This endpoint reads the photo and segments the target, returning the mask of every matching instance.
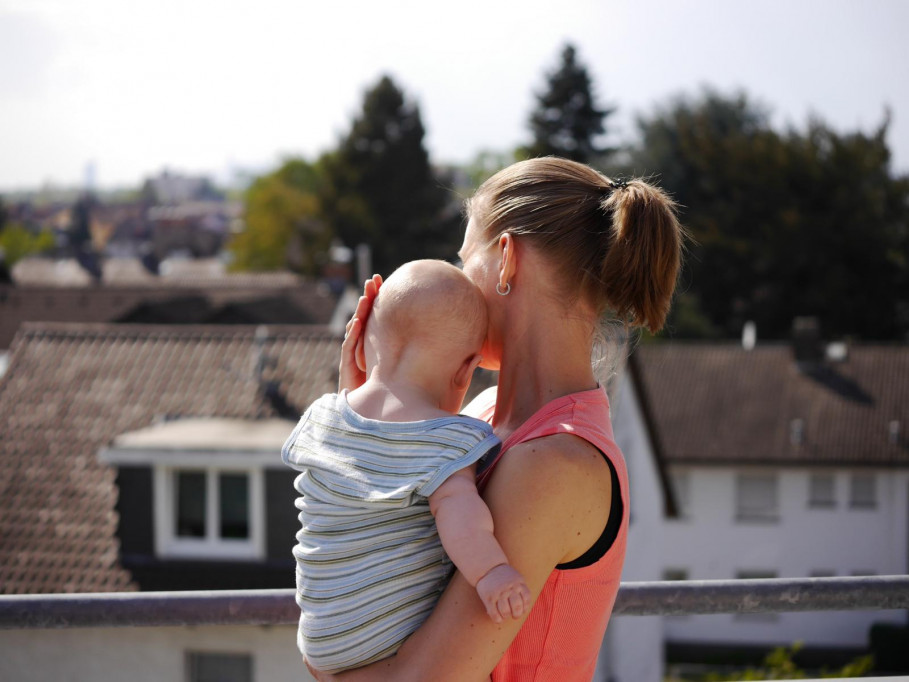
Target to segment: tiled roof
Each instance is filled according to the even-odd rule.
[[[12,343],[9,370],[0,383],[0,593],[117,591],[138,589],[128,572],[118,564],[115,470],[99,462],[97,453],[118,435],[146,427],[165,416],[261,419],[299,414],[313,399],[336,386],[339,341],[319,327],[270,327],[257,338],[255,327],[219,326],[72,325],[43,323],[24,325]]]
[[[160,265],[161,273],[157,275],[150,274],[137,258],[101,258],[99,262],[103,285],[111,287],[133,287],[137,286],[187,288],[290,288],[303,285],[307,280],[289,271],[241,272],[226,272],[224,263],[217,259],[165,259]],[[88,288],[96,286],[92,278],[74,258],[54,259],[41,256],[31,256],[19,260],[12,268],[12,277],[17,286],[25,288],[32,287]]]
[[[0,349],[8,348],[16,331],[23,322],[111,322],[134,314],[146,321],[164,322],[148,306],[193,298],[201,303],[202,308],[196,311],[203,319],[191,318],[199,323],[211,322],[235,322],[238,318],[263,323],[327,324],[331,319],[338,297],[319,283],[294,279],[294,286],[276,286],[277,278],[260,280],[256,274],[228,280],[203,281],[168,280],[170,285],[161,286],[27,287],[0,285]]]
[[[909,346],[861,345],[849,347],[847,360],[800,368],[794,361],[791,348],[785,345],[763,346],[747,352],[739,346],[668,343],[640,346],[631,357],[663,454],[670,463],[776,463],[796,465],[846,465],[909,466]]]

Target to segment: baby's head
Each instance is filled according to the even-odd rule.
[[[407,263],[398,268],[382,285],[367,323],[365,338],[365,359],[368,372],[378,365],[381,373],[398,372],[404,365],[412,377],[425,375],[427,380],[438,381],[456,377],[466,363],[470,364],[465,391],[488,330],[486,304],[480,289],[460,270],[447,262],[436,260],[419,260]]]

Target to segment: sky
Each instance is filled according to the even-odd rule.
[[[83,186],[89,177],[100,188],[135,186],[165,168],[177,173],[206,174],[223,181],[240,171],[263,172],[293,154],[311,158],[335,145],[359,110],[365,90],[386,73],[419,105],[427,133],[425,142],[433,163],[464,163],[483,150],[505,151],[528,140],[527,119],[548,71],[556,67],[562,46],[570,40],[593,77],[598,102],[618,107],[609,121],[614,144],[634,140],[636,116],[649,115],[681,96],[696,97],[707,86],[727,95],[743,91],[771,112],[774,125],[803,127],[810,116],[818,116],[839,131],[875,131],[889,107],[892,118],[888,135],[895,171],[909,173],[909,0],[715,0],[463,0],[447,3],[426,1],[198,0],[0,0],[0,191],[55,186]]]

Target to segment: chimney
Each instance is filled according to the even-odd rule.
[[[362,243],[356,246],[356,260],[357,286],[362,286],[364,282],[374,274],[372,270],[371,248],[368,244]]]
[[[828,343],[825,350],[825,357],[828,362],[839,363],[847,362],[849,355],[847,343],[841,341]]]
[[[790,443],[793,445],[801,445],[803,441],[804,431],[804,421],[800,418],[790,420]]]
[[[742,346],[744,350],[749,351],[753,350],[756,344],[756,324],[752,321],[746,321],[743,327],[742,334]]]
[[[821,341],[819,321],[816,317],[797,317],[793,320],[792,337],[794,359],[799,364],[807,364],[812,365],[822,363],[825,350]]]

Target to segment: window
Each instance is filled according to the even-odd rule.
[[[663,572],[663,581],[681,581],[688,580],[688,573],[687,569],[681,568],[666,568]]]
[[[182,558],[254,559],[264,555],[263,482],[261,470],[237,470],[212,467],[202,468],[178,468],[161,466],[155,469],[156,516],[155,521],[156,552],[161,556]]]
[[[874,508],[877,506],[876,493],[876,478],[874,474],[862,473],[855,473],[851,475],[850,484],[850,506],[853,508]]]
[[[776,474],[738,474],[736,482],[736,520],[748,522],[775,522],[779,519],[778,504],[777,479]]]
[[[679,518],[690,518],[690,478],[687,471],[675,471],[670,474],[673,495],[674,493]]]
[[[836,572],[831,569],[815,569],[810,572],[809,577],[814,578],[836,577]]]
[[[186,682],[252,682],[253,678],[252,668],[253,664],[252,656],[247,654],[207,653],[195,652],[186,652]]]
[[[809,507],[814,508],[832,508],[836,507],[835,481],[835,475],[828,473],[811,473],[809,480],[809,492],[808,499]]]

